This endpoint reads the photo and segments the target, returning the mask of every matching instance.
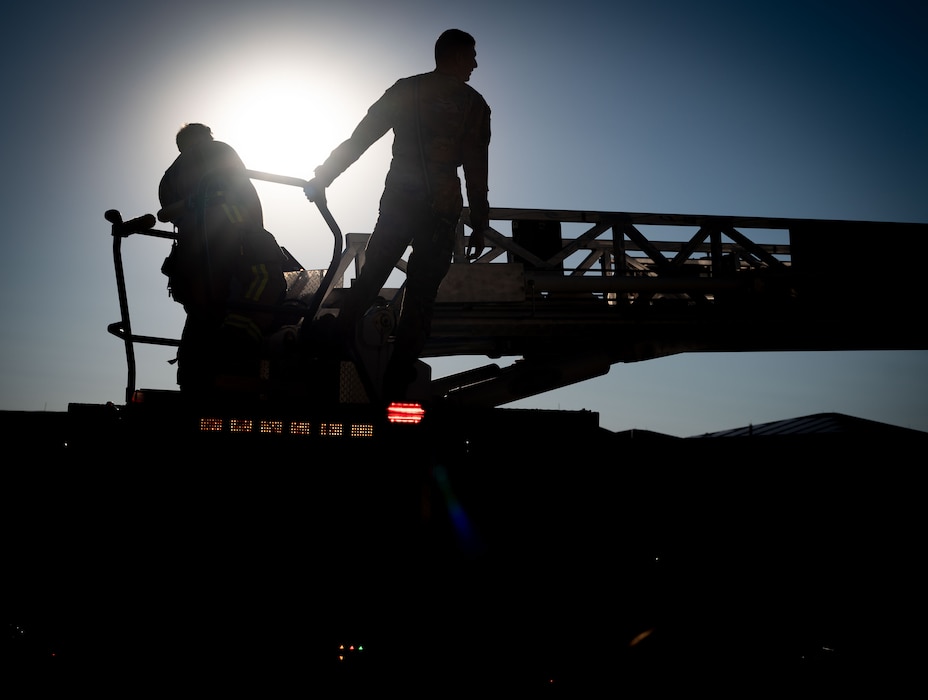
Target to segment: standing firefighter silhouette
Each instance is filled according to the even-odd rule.
[[[393,268],[408,246],[412,247],[406,271],[406,285],[392,354],[384,377],[384,395],[387,400],[404,400],[408,385],[416,378],[415,364],[430,335],[435,298],[452,261],[455,230],[464,205],[458,168],[463,167],[473,232],[470,242],[475,258],[484,249],[484,232],[489,223],[488,186],[488,150],[490,139],[490,109],[483,97],[467,83],[477,64],[474,38],[464,31],[449,28],[435,42],[435,70],[398,80],[374,103],[352,133],[314,172],[315,176],[304,189],[311,202],[324,197],[324,190],[371,146],[391,129],[394,133],[392,159],[380,203],[379,216],[366,249],[364,268],[350,289],[337,317],[338,335],[352,343],[357,322],[375,300]]]

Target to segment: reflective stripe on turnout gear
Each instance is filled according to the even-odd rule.
[[[227,204],[223,203],[222,207],[228,218],[231,223],[243,223],[245,219],[238,208],[236,204]]]
[[[263,339],[263,333],[257,324],[249,318],[241,314],[229,313],[223,321],[223,327],[237,329],[247,334],[255,343],[260,343]]]
[[[270,276],[266,264],[260,263],[251,266],[252,280],[244,295],[247,300],[256,302],[260,301],[267,287]]]

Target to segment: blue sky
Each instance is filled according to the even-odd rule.
[[[461,27],[477,37],[478,66],[471,81],[493,107],[490,206],[503,207],[928,222],[928,8],[922,2],[810,0],[595,2],[373,1],[127,2],[24,5],[4,32],[4,258],[0,398],[2,410],[66,410],[69,403],[123,402],[126,377],[124,346],[105,330],[119,315],[106,209],[119,209],[125,218],[158,211],[157,184],[175,155],[174,133],[186,121],[204,121],[254,169],[304,178],[350,131],[366,109],[396,78],[431,69],[433,40],[445,27]],[[830,411],[928,431],[928,352],[869,352],[689,354],[613,367],[607,375],[511,405],[598,411],[604,428],[647,429],[682,436]],[[167,296],[160,268],[165,242],[129,239],[125,251],[134,332],[178,337],[184,314]],[[318,213],[294,187],[260,185],[270,231],[308,267],[327,266],[332,237]],[[329,206],[344,232],[372,230],[391,143],[386,136],[329,189]],[[174,388],[171,350],[145,347],[139,351],[138,386]],[[463,360],[434,362],[433,377],[458,369]]]

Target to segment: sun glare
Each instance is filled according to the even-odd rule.
[[[214,127],[216,138],[227,141],[236,148],[249,169],[302,178],[311,177],[311,168],[325,157],[337,143],[346,138],[358,117],[354,114],[344,114],[343,100],[329,94],[320,94],[295,76],[275,74],[268,71],[269,78],[249,81],[251,85],[260,85],[259,91],[252,90],[247,100],[241,100],[239,95],[230,99],[221,124]]]
[[[346,79],[332,71],[315,76],[303,66],[290,70],[270,62],[250,69],[233,87],[223,88],[211,106],[210,126],[216,139],[227,142],[238,152],[246,166],[250,170],[306,180],[312,177],[313,171],[341,141],[348,137],[381,88]],[[298,187],[256,180],[255,184],[264,204],[265,224],[301,261],[312,267],[323,267],[328,263],[330,240],[327,229]],[[365,163],[354,166],[350,176],[343,177],[334,196],[341,224],[348,213],[337,199],[350,196],[368,203],[369,219],[374,216],[388,156],[385,163],[367,156]],[[373,180],[361,193],[354,193],[350,185],[366,168],[371,167]],[[315,242],[313,250],[305,248],[304,243]]]
[[[196,62],[196,79],[190,82],[191,92],[172,106],[172,122],[199,121],[210,125],[215,138],[232,146],[250,170],[304,181],[353,130],[373,102],[381,96],[393,77],[374,77],[359,51],[326,44],[326,36],[308,47],[303,36],[291,37],[274,30],[275,42],[242,52],[206,51]],[[254,179],[263,206],[265,226],[297,260],[309,269],[325,269],[331,261],[333,231],[314,203],[308,202],[299,186]],[[364,153],[327,192],[327,205],[342,232],[370,233],[376,220],[379,199],[391,157],[392,136],[386,136]]]

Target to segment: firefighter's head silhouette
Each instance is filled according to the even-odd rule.
[[[186,123],[177,133],[176,138],[176,142],[179,152],[183,153],[188,150],[196,144],[203,141],[213,140],[213,136],[210,127],[200,123]]]

